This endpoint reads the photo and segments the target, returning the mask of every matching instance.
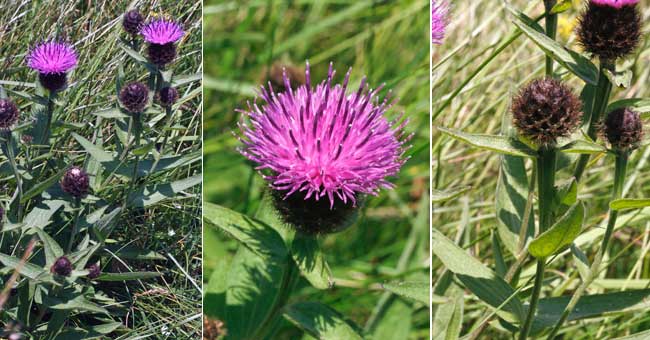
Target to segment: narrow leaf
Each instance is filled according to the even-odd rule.
[[[582,203],[578,202],[569,209],[551,228],[540,235],[530,243],[528,250],[531,255],[539,259],[543,259],[571,245],[574,240],[581,233],[585,211]]]
[[[497,152],[503,154],[527,157],[532,157],[535,155],[535,151],[531,149],[524,144],[516,140],[507,137],[494,135],[476,134],[464,133],[464,132],[438,127],[438,130],[447,135],[455,139],[478,148]]]

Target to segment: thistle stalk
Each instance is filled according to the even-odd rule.
[[[551,39],[555,40],[556,36],[558,19],[556,14],[550,13],[557,2],[557,0],[544,0],[546,16],[545,22],[546,34]],[[546,63],[546,67],[545,70],[546,76],[551,77],[553,76],[554,69],[553,66],[553,59],[547,55],[545,59]]]
[[[618,211],[610,209],[608,222],[605,234],[600,247],[600,251],[598,252],[590,269],[589,275],[585,279],[573,295],[571,299],[565,308],[560,318],[546,339],[553,340],[562,326],[576,306],[588,287],[595,279],[599,273],[601,264],[605,254],[607,253],[610,241],[617,219]],[[614,185],[612,192],[612,201],[621,198],[626,174],[629,153],[626,151],[618,151],[616,154],[616,159]]]
[[[554,145],[544,145],[540,147],[538,158],[536,160],[538,187],[539,232],[540,234],[549,229],[552,224],[552,208],[551,204],[555,194],[555,179],[556,157],[556,150]],[[545,259],[538,259],[534,284],[527,316],[521,329],[519,339],[524,340],[527,338],[534,319],[543,283],[545,266]]]
[[[597,140],[598,136],[597,132],[599,123],[606,109],[612,87],[612,85],[606,74],[607,70],[615,71],[615,66],[608,62],[601,60],[599,71],[598,81],[596,89],[592,99],[591,112],[588,116],[590,120],[587,130],[587,134],[593,141]],[[583,175],[590,158],[590,154],[582,154],[579,158],[574,172],[574,176],[578,182]]]

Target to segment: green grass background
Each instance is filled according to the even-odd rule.
[[[428,280],[428,204],[419,205],[420,199],[428,194],[429,172],[429,1],[227,1],[207,0],[204,11],[205,104],[204,119],[204,199],[247,214],[253,214],[260,202],[260,195],[265,185],[250,163],[235,151],[238,144],[232,133],[240,116],[234,109],[244,108],[246,100],[252,100],[255,87],[267,77],[266,70],[275,62],[289,63],[304,69],[305,60],[310,60],[313,85],[326,77],[328,63],[332,61],[337,72],[336,82],[340,82],[348,67],[353,67],[351,82],[357,86],[363,75],[367,75],[370,86],[375,87],[384,82],[400,99],[388,117],[394,117],[402,110],[412,120],[406,130],[415,133],[410,152],[412,159],[408,161],[395,181],[397,190],[385,191],[369,200],[360,220],[350,230],[323,238],[321,243],[326,258],[332,268],[337,287],[328,291],[317,291],[302,280],[290,301],[320,301],[334,308],[363,327],[376,310],[382,293],[380,283],[413,275],[422,280]],[[407,312],[386,324],[398,339],[424,339],[429,337],[429,316],[428,307],[408,302]],[[207,228],[204,232],[204,283],[213,275],[224,275],[212,271],[218,261],[228,261],[236,249],[237,243]],[[287,322],[277,335],[278,339],[300,338],[301,334]],[[412,244],[408,242],[411,229],[418,230]],[[396,269],[404,252],[406,268]]]
[[[79,64],[70,75],[71,87],[60,94],[65,106],[59,118],[66,123],[80,125],[72,131],[91,139],[97,128],[92,112],[116,105],[115,82],[120,61],[125,61],[125,77],[127,81],[138,80],[146,82],[148,74],[147,70],[134,64],[118,46],[117,41],[121,31],[121,16],[127,7],[136,7],[146,16],[153,14],[169,15],[183,24],[187,34],[179,46],[179,58],[171,65],[176,75],[201,73],[201,1],[110,1],[106,0],[86,1],[34,1],[21,0],[0,2],[0,85],[9,89],[33,93],[37,74],[26,67],[25,53],[39,41],[54,38],[62,38],[74,44],[79,56]],[[119,245],[132,245],[162,254],[167,260],[149,261],[125,261],[133,271],[145,270],[165,273],[161,279],[134,281],[123,283],[102,284],[97,287],[126,307],[126,314],[113,317],[122,321],[126,327],[112,334],[112,338],[121,339],[143,337],[162,339],[197,338],[201,333],[201,294],[191,281],[201,282],[201,229],[200,218],[201,198],[200,187],[195,187],[177,200],[164,202],[145,209],[130,210],[121,216],[111,237]],[[174,137],[169,139],[177,155],[201,151],[201,96],[199,91],[185,103]],[[81,162],[87,155],[69,133],[63,133],[53,149],[53,160],[59,163],[75,158]],[[201,172],[200,161],[189,166],[185,166],[152,178],[150,184],[172,181]],[[114,131],[106,121],[101,127],[109,151],[113,150]],[[2,199],[8,199],[14,187],[4,175],[0,182]],[[20,99],[16,99],[25,120],[29,120],[30,104]],[[198,87],[198,82],[179,88],[182,97]],[[115,189],[125,184],[115,183]]]
[[[495,266],[490,234],[496,226],[494,205],[499,156],[493,153],[476,149],[441,135],[433,128],[433,175],[434,190],[469,185],[472,189],[463,197],[434,208],[432,225],[452,239],[465,237],[465,248],[491,267]],[[525,83],[544,74],[544,54],[523,35],[507,48],[466,87],[432,124],[475,133],[499,134],[502,116],[508,111],[512,95]],[[437,112],[450,95],[512,31],[514,27],[500,1],[482,0],[478,1],[454,1],[446,42],[441,47],[434,47],[433,64],[433,112]],[[646,288],[650,286],[649,225],[650,211],[646,209],[618,217],[625,225],[615,233],[610,252],[610,260],[615,260],[603,276],[591,286],[589,293]],[[580,188],[579,198],[586,201],[588,213],[583,233],[593,232],[606,217],[614,172],[613,157],[609,156],[598,160],[589,167]],[[646,309],[622,316],[615,315],[572,323],[564,328],[564,338],[569,339],[608,339],[650,329],[650,312]],[[634,97],[649,97],[650,91],[648,86],[650,51],[647,39],[643,37],[641,46],[633,56],[619,63],[619,68],[630,68],[633,72],[632,85],[626,89],[614,89],[610,100]],[[574,261],[568,255],[558,259],[547,270],[543,296],[557,296],[571,293],[580,282]],[[632,154],[625,187],[627,198],[650,197],[650,176],[647,170],[650,148],[644,146]],[[578,50],[573,31],[576,16],[583,7],[580,1],[573,1],[573,8],[559,17],[558,40]],[[463,335],[473,325],[487,308],[470,293],[466,291],[464,299]],[[542,14],[542,1],[518,1],[511,1],[515,7],[532,17]],[[507,339],[508,333],[497,331],[499,325],[493,323],[482,338]],[[578,94],[583,83],[560,68],[560,72]],[[441,262],[433,257],[433,282],[437,282],[443,270]],[[591,256],[599,246],[600,240],[590,240],[582,250]],[[643,0],[638,3],[646,20],[650,14],[650,2]],[[524,280],[535,271],[529,263],[524,272]],[[568,178],[569,172],[565,170],[558,175],[559,182]],[[644,33],[649,29],[644,23]]]

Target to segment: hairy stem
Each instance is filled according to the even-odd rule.
[[[551,14],[551,11],[557,2],[557,0],[544,0],[544,2],[546,13],[545,25],[546,27],[546,35],[555,41],[556,36],[558,19],[556,14]],[[550,56],[546,56],[546,65],[545,72],[547,77],[553,77],[554,68],[553,67],[553,60]]]
[[[608,222],[605,234],[598,252],[590,269],[589,275],[585,279],[579,287],[574,293],[571,299],[565,308],[561,316],[548,336],[547,340],[553,340],[562,326],[576,306],[580,299],[584,294],[589,285],[593,282],[600,272],[600,268],[603,258],[607,251],[609,244],[618,215],[618,211],[610,209]],[[627,152],[621,152],[616,155],[616,160],[614,186],[611,199],[614,200],[621,198],[627,169],[628,156]]]

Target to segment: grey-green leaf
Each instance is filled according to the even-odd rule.
[[[381,286],[387,290],[398,295],[426,304],[430,304],[429,293],[430,287],[429,282],[413,282],[406,281],[402,282],[391,282],[385,283]]]
[[[333,280],[331,271],[327,263],[324,258],[317,240],[315,237],[301,235],[298,232],[291,243],[291,253],[294,260],[300,269],[303,276],[317,289],[330,289],[333,285]]]
[[[640,199],[619,199],[611,201],[609,205],[612,210],[618,210],[637,209],[644,208],[650,206],[650,199],[646,198],[642,198]]]
[[[432,203],[436,204],[437,203],[441,203],[452,200],[460,196],[469,191],[471,187],[466,186],[462,187],[456,187],[450,188],[443,190],[433,190],[432,195]]]
[[[494,135],[476,134],[472,134],[440,127],[437,127],[439,131],[455,139],[481,149],[492,151],[503,154],[527,157],[531,157],[535,156],[535,151],[531,149],[523,143],[517,140],[507,137]]]

